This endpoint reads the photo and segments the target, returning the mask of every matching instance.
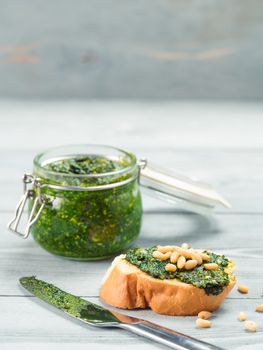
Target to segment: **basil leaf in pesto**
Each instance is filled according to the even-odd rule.
[[[191,270],[178,270],[175,272],[169,272],[165,270],[165,267],[168,262],[153,258],[152,254],[158,247],[153,247],[151,248],[132,248],[127,251],[125,259],[132,264],[138,267],[139,269],[155,278],[158,278],[162,280],[167,279],[177,279],[184,283],[191,284],[199,288],[203,288],[207,294],[218,295],[223,291],[224,287],[229,284],[229,275],[224,271],[230,261],[223,255],[218,255],[208,251],[204,252],[210,256],[209,262],[218,264],[218,268],[215,270],[205,270],[203,264],[199,265]]]
[[[76,174],[80,175],[95,174],[109,173],[118,170],[122,169],[122,164],[118,161],[114,161],[102,156],[91,155],[87,156],[84,156],[72,158],[68,158],[52,162],[46,164],[45,168],[52,171],[61,173],[70,174]]]

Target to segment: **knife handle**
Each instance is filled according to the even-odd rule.
[[[147,321],[140,322],[131,324],[123,323],[118,326],[131,332],[168,346],[173,349],[180,350],[224,350],[221,348],[213,345],[199,340],[183,334],[161,326]]]

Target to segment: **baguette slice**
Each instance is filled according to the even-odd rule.
[[[230,267],[227,271],[230,277],[230,282],[219,295],[207,295],[203,289],[182,282],[176,279],[170,279],[162,280],[152,277],[124,259],[126,255],[120,255],[115,258],[105,276],[103,280],[100,292],[100,298],[106,303],[112,306],[124,309],[150,308],[156,313],[169,315],[184,316],[196,315],[201,311],[205,310],[211,312],[217,309],[235,285],[235,278],[232,274],[232,270]]]

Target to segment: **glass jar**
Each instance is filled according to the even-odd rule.
[[[71,145],[52,149],[39,154],[33,160],[33,174],[24,174],[24,193],[17,207],[15,216],[8,225],[9,229],[26,239],[31,231],[36,242],[51,253],[73,259],[82,260],[93,260],[106,258],[118,253],[129,246],[136,238],[140,231],[142,215],[142,207],[140,185],[149,190],[155,195],[178,204],[186,209],[204,214],[208,214],[216,203],[220,202],[227,206],[227,202],[209,187],[178,174],[172,174],[149,166],[145,160],[137,160],[136,156],[129,152],[109,146],[89,145]],[[18,229],[23,210],[28,201],[29,217],[23,234]]]

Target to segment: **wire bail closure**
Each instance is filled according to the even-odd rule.
[[[20,237],[24,239],[28,238],[32,226],[38,219],[45,205],[44,199],[41,195],[41,185],[39,180],[29,173],[25,173],[22,179],[24,186],[24,193],[19,201],[15,210],[15,214],[11,221],[8,224],[8,229]],[[29,199],[35,200],[34,201],[23,233],[19,231],[19,226],[23,213],[26,204]],[[40,205],[39,209],[36,208]]]

